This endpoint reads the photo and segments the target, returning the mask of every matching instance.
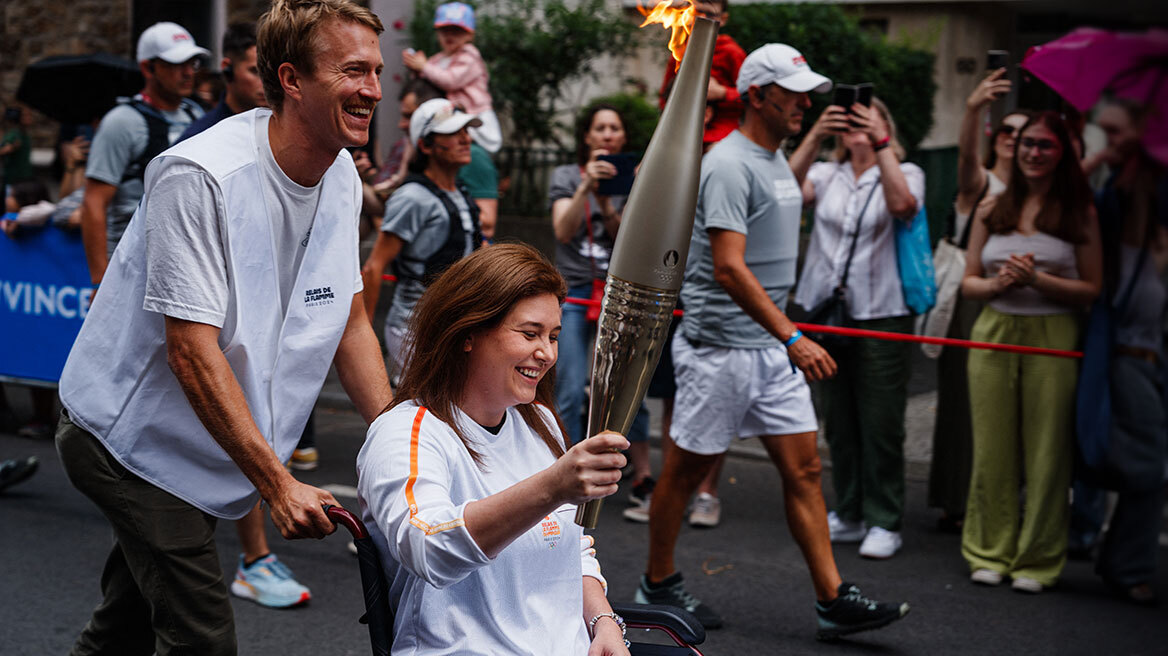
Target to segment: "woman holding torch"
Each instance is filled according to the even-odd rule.
[[[360,507],[391,581],[390,601],[396,612],[393,653],[428,654],[466,653],[628,655],[623,620],[609,607],[592,540],[572,521],[578,504],[615,493],[628,441],[608,431],[566,450],[561,421],[552,408],[553,368],[557,358],[561,303],[566,293],[565,281],[551,264],[531,246],[509,244],[486,247],[454,264],[428,288],[413,312],[403,380],[391,405],[371,426],[357,462]]]

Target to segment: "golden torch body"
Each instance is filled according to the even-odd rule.
[[[694,220],[700,171],[705,106],[712,56],[718,28],[717,22],[698,16],[695,20],[674,86],[650,143],[623,211],[621,225],[611,258],[599,320],[592,373],[587,436],[610,430],[626,435],[641,403],[664,346],[682,282]],[[574,521],[585,528],[596,528],[602,501],[594,499],[579,507]]]

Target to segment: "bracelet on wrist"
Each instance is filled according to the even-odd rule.
[[[625,622],[623,618],[614,612],[608,612],[599,614],[591,618],[588,625],[589,633],[592,638],[595,638],[594,626],[602,618],[606,617],[612,619],[621,630],[622,639],[626,635],[627,631]],[[628,646],[628,641],[626,640],[626,646]]]
[[[878,152],[888,147],[890,143],[890,136],[886,135],[884,138],[876,142],[873,146],[873,151]]]
[[[788,348],[804,336],[802,332],[797,328],[791,335],[791,336],[784,341],[784,346],[788,347]]]

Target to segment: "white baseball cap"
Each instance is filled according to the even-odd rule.
[[[211,55],[210,51],[197,45],[189,32],[181,26],[172,22],[159,22],[146,29],[139,38],[137,48],[137,61],[143,61],[159,58],[173,64],[179,64],[187,61],[196,56],[207,57]]]
[[[452,102],[444,98],[436,98],[425,102],[418,107],[411,116],[409,132],[411,143],[416,144],[419,140],[430,134],[453,134],[465,127],[479,127],[483,123],[477,116],[466,113]]]
[[[737,91],[744,97],[751,86],[761,87],[774,83],[788,90],[801,93],[813,90],[820,93],[825,93],[833,89],[831,80],[812,71],[805,58],[799,51],[788,45],[771,43],[763,46],[750,53],[743,62],[740,68],[737,80]]]

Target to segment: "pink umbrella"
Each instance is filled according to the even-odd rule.
[[[1080,28],[1055,41],[1031,48],[1020,65],[1041,80],[1080,111],[1089,110],[1106,90],[1118,97],[1134,99],[1150,107],[1145,129],[1145,146],[1149,153],[1168,166],[1168,30],[1152,29],[1142,33],[1120,33],[1090,28]]]

